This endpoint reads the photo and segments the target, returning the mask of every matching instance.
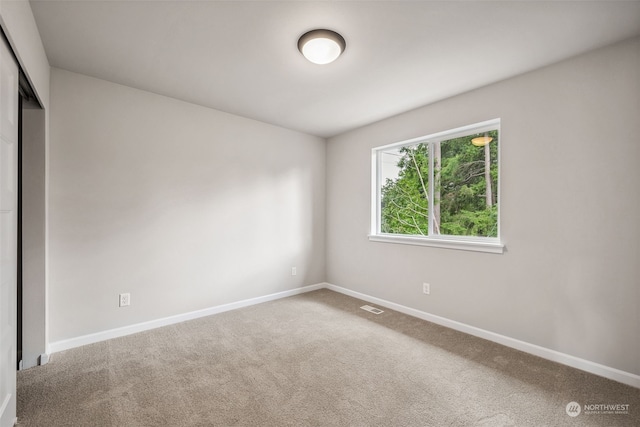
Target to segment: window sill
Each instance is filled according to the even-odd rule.
[[[369,241],[423,246],[460,250],[502,254],[505,248],[504,244],[496,239],[478,240],[460,240],[453,238],[442,238],[395,235],[369,235]]]

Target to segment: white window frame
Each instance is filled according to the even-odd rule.
[[[500,191],[501,183],[500,151],[502,143],[502,135],[500,129],[500,119],[498,118],[420,137],[378,147],[372,148],[372,175],[371,180],[372,184],[371,205],[371,230],[369,236],[369,241],[415,245],[493,253],[503,253],[505,246],[501,239],[500,225],[501,221],[501,210],[502,200]],[[433,234],[433,222],[431,217],[433,210],[431,193],[433,195],[433,179],[429,179],[429,236],[381,233],[381,191],[382,163],[380,153],[390,149],[416,145],[421,143],[428,144],[429,148],[430,174],[433,169],[433,161],[432,152],[434,142],[452,139],[476,133],[497,129],[500,137],[498,145],[498,179],[497,188],[498,210],[498,238],[488,237],[437,235]]]

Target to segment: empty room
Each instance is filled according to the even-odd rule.
[[[640,426],[640,1],[380,1],[0,0],[0,239],[0,426]]]

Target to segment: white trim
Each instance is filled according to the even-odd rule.
[[[472,130],[472,133],[480,133],[498,128],[499,129],[501,118],[496,118],[485,121],[463,126],[449,130],[434,133],[410,139],[381,146],[375,147],[373,151],[383,151],[392,148],[397,148],[421,143],[425,143],[444,138],[452,139],[469,135]]]
[[[14,400],[14,402],[13,406],[15,406],[15,394],[8,394],[7,395],[4,400],[0,406],[0,424],[3,423],[9,419],[5,418],[4,417],[4,422],[2,419],[5,415],[10,409],[12,399]],[[17,416],[15,416],[12,421],[9,425],[16,426],[17,424]]]
[[[501,195],[501,180],[500,171],[502,138],[500,117],[493,119],[399,142],[372,148],[371,199],[371,218],[369,240],[379,242],[405,244],[491,253],[504,253],[504,244],[500,241],[501,235],[500,221],[501,223],[500,206],[502,202]],[[498,179],[496,193],[498,202],[497,217],[498,238],[484,237],[438,235],[434,234],[433,221],[434,167],[433,149],[436,143],[440,143],[445,138],[447,140],[484,132],[492,130],[497,130],[499,134],[498,155]],[[428,236],[393,234],[381,232],[382,174],[381,153],[393,149],[416,145],[418,144],[426,144],[428,148],[429,171],[428,190]]]
[[[378,182],[379,184],[381,177],[380,156],[377,155],[377,151],[373,148],[372,152],[371,175],[371,211],[370,226],[371,234],[379,234],[379,223],[378,219],[380,216],[380,194]]]
[[[440,145],[439,149],[441,150],[441,140],[435,141],[427,144],[427,152],[429,165],[428,190],[428,201],[427,230],[428,236],[434,236],[434,225],[435,221],[434,214],[434,185],[436,178],[436,172],[434,166],[435,145],[438,144]],[[379,220],[381,224],[381,216]]]
[[[442,238],[430,237],[387,234],[380,234],[376,235],[369,235],[369,240],[375,242],[392,243],[434,247],[452,249],[503,254],[505,245],[497,240],[459,240],[452,238]]]
[[[13,395],[11,394],[7,394],[4,400],[0,406],[0,414],[4,414],[4,413],[8,406],[10,402]]]
[[[319,283],[303,287],[231,303],[124,327],[55,342],[49,345],[50,351],[40,356],[42,365],[49,361],[49,354],[81,346],[177,323],[283,298],[325,288],[340,293],[446,327],[481,338],[549,360],[625,384],[640,389],[640,375],[627,372],[536,345],[432,314],[328,283]]]
[[[50,354],[48,353],[44,353],[39,356],[38,363],[40,366],[43,365],[47,364],[49,362]]]
[[[439,316],[408,307],[331,284],[326,284],[326,288],[364,301],[383,306],[390,309],[468,334],[478,337],[546,359],[622,383],[640,389],[640,375],[627,372],[543,347],[522,341],[489,331]]]
[[[95,333],[50,343],[48,353],[54,353],[90,344],[136,333],[203,317],[270,301],[321,289],[326,287],[326,283],[320,283],[294,289],[217,306],[136,324]]]

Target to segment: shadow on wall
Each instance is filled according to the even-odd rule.
[[[231,173],[222,181],[208,185],[207,192],[193,193],[192,187],[176,181],[159,183],[154,192],[136,194],[135,185],[122,189],[133,193],[125,196],[130,204],[120,205],[114,200],[89,198],[75,206],[83,213],[77,215],[73,233],[65,242],[65,278],[75,285],[76,297],[88,302],[58,314],[67,331],[66,338],[260,296],[323,281],[323,246],[317,242],[323,238],[322,231],[314,221],[318,208],[314,193],[316,189],[312,171],[294,168],[287,171],[260,178]],[[115,303],[120,292],[131,292],[133,305],[124,313]],[[63,306],[64,293],[54,293],[55,306]],[[74,320],[92,318],[92,328],[87,330],[87,323]],[[296,267],[297,274],[292,276],[292,267]],[[116,191],[119,200],[125,195]]]

